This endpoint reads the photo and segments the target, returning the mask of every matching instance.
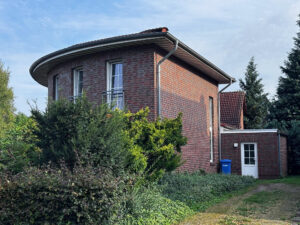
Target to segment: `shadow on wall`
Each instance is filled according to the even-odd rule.
[[[162,90],[161,93],[162,117],[175,118],[181,111],[183,114],[183,133],[188,139],[187,145],[182,148],[182,155],[183,161],[185,161],[184,165],[180,169],[180,171],[193,171],[201,169],[204,169],[209,172],[216,172],[216,168],[212,168],[210,164],[210,139],[208,125],[208,113],[207,113],[209,105],[208,100],[209,96],[205,102],[205,98],[203,95],[199,96],[199,101],[191,100],[175,94]],[[214,156],[216,157],[217,150],[216,137],[215,135],[214,147]],[[216,126],[214,126],[214,133],[216,134]],[[214,121],[215,124],[218,121]]]

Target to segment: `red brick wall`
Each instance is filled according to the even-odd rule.
[[[161,92],[162,116],[172,118],[176,117],[180,111],[183,113],[183,133],[188,139],[188,143],[182,150],[183,159],[186,163],[179,169],[185,171],[192,171],[204,169],[208,172],[216,172],[218,164],[218,117],[217,100],[218,84],[214,81],[209,79],[198,71],[176,59],[173,58],[164,62],[161,67]],[[83,88],[86,93],[89,100],[99,104],[102,98],[101,93],[106,90],[106,63],[108,60],[121,59],[123,62],[123,83],[125,94],[125,103],[131,111],[135,112],[140,109],[149,106],[151,111],[150,118],[156,118],[157,107],[156,72],[155,74],[156,64],[166,53],[151,45],[150,46],[127,48],[93,54],[75,59],[61,64],[52,69],[48,75],[48,95],[51,99],[53,95],[53,76],[59,73],[59,96],[66,97],[72,96],[72,70],[77,67],[82,67],[84,73]],[[213,131],[214,137],[214,163],[210,163],[209,120],[209,97],[213,97],[214,107],[214,115],[213,119],[214,123]]]
[[[276,178],[280,176],[279,162],[278,155],[278,133],[241,133],[237,134],[236,133],[232,134],[222,134],[222,159],[232,159],[232,174],[241,174],[241,143],[246,142],[257,142],[258,174],[259,178]],[[286,154],[286,146],[284,149],[282,146],[282,155]],[[238,148],[234,148],[232,144],[237,143],[239,144]],[[284,145],[284,139],[283,141],[282,145]],[[287,160],[283,158],[282,160]]]
[[[149,117],[153,119],[155,117],[154,104],[154,63],[153,59],[154,51],[152,46],[145,46],[144,47],[126,48],[116,50],[97,53],[82,57],[60,64],[51,70],[48,75],[48,97],[52,99],[53,93],[53,76],[59,73],[59,95],[67,98],[73,95],[72,78],[72,70],[77,67],[82,67],[84,73],[83,84],[83,88],[89,100],[99,104],[102,102],[102,92],[106,91],[107,87],[106,74],[106,62],[110,60],[120,59],[123,63],[123,82],[125,99],[125,103],[132,112],[135,112],[142,108],[149,106],[151,112]]]
[[[161,65],[161,97],[162,117],[175,118],[179,112],[183,112],[183,133],[188,139],[188,144],[182,148],[182,156],[185,163],[180,169],[182,171],[195,171],[200,169],[204,169],[208,172],[217,172],[218,161],[218,115],[217,102],[218,84],[211,80],[209,80],[198,71],[196,71],[182,62],[173,58],[170,58]],[[213,123],[214,145],[214,158],[213,163],[210,163],[210,149],[209,126],[209,97],[213,97],[214,109]],[[167,53],[162,53],[158,50],[155,56],[155,61],[157,62]]]
[[[280,135],[280,150],[281,164],[281,168],[282,176],[286,176],[287,174],[288,169],[287,166],[287,140],[286,136],[284,136]]]

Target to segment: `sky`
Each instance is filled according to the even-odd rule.
[[[98,0],[0,0],[0,59],[11,72],[10,85],[13,89],[15,97],[15,111],[30,115],[30,105],[36,104],[40,110],[44,110],[47,102],[47,88],[40,85],[29,75],[29,68],[34,61],[48,53],[82,42],[125,34],[133,33],[152,28],[166,26],[173,35],[230,75],[238,80],[243,77],[250,58],[254,56],[258,71],[269,97],[273,97],[276,93],[277,80],[282,74],[280,69],[293,45],[293,38],[299,30],[296,24],[300,10],[300,0],[187,0],[183,1],[177,0],[112,0],[108,1]],[[238,81],[227,90],[233,91],[239,89]]]

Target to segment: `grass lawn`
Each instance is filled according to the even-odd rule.
[[[182,222],[180,225],[207,224],[226,224],[230,225],[249,224],[290,224],[292,218],[295,217],[297,211],[300,211],[300,176],[291,176],[286,178],[270,180],[258,180],[252,187],[241,190],[240,191],[225,195],[223,201],[210,207],[204,212],[199,213],[192,217]]]

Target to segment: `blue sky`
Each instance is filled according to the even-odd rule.
[[[280,68],[293,45],[293,38],[298,30],[296,23],[300,9],[300,1],[292,0],[201,0],[197,1],[187,0],[183,1],[165,0],[141,0],[117,1],[87,0],[83,1],[75,0],[0,0],[0,58],[11,71],[10,86],[14,89],[15,99],[15,106],[17,111],[29,114],[30,107],[28,103],[35,101],[40,109],[44,109],[47,101],[47,89],[34,81],[28,71],[31,64],[40,57],[51,52],[77,43],[124,34],[137,32],[154,27],[167,26],[172,34],[232,76],[238,79],[244,76],[245,69],[250,58],[254,56],[266,90],[271,96],[275,95],[278,78],[281,74]],[[229,90],[235,90],[239,89],[237,81]]]

